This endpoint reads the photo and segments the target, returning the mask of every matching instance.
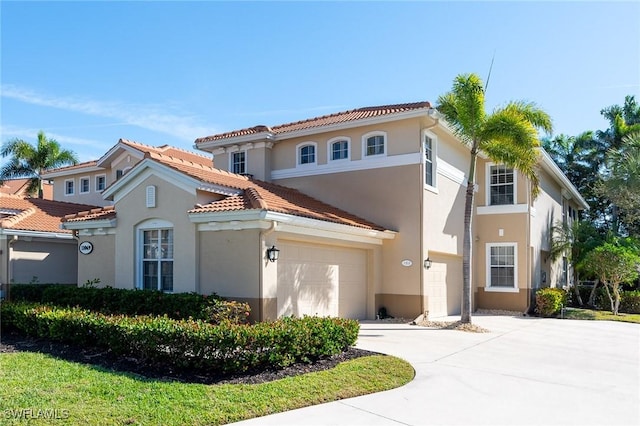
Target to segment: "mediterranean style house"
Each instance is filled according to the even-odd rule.
[[[427,101],[357,109],[272,127],[262,125],[196,139],[195,145],[205,156],[166,146],[152,147],[122,139],[98,161],[50,171],[45,177],[54,181],[54,198],[102,206],[63,218],[62,228],[73,231],[79,243],[78,282],[99,278],[101,285],[180,292],[214,293],[251,304],[253,320],[266,320],[289,315],[328,315],[372,320],[383,306],[390,315],[411,319],[423,313],[432,318],[460,314],[462,286],[462,239],[464,192],[470,153]],[[530,183],[516,171],[482,157],[478,165],[476,202],[473,221],[472,279],[475,309],[482,308],[528,312],[536,287],[568,285],[567,261],[552,261],[549,256],[550,226],[558,220],[575,220],[578,210],[587,208],[585,201],[544,151],[540,151],[539,169],[541,193],[534,201],[530,194]]]

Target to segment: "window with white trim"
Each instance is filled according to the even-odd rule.
[[[297,159],[297,165],[309,165],[316,164],[316,143],[304,143],[297,146],[297,150],[298,154]]]
[[[376,135],[368,136],[365,140],[365,155],[367,156],[384,155],[386,151],[386,138],[384,134],[378,134]]]
[[[487,244],[487,287],[494,289],[516,289],[517,263],[517,245],[514,243],[497,243],[493,244]]]
[[[246,174],[246,151],[238,151],[231,154],[231,172],[238,174]]]
[[[490,165],[489,170],[489,205],[511,205],[515,204],[515,177],[514,170],[503,165]]]
[[[95,178],[95,189],[98,193],[99,192],[103,191],[106,187],[106,175],[102,174],[104,175],[97,175]]]
[[[348,138],[334,138],[329,141],[329,155],[330,161],[342,160],[346,160],[350,158],[349,152],[350,146],[349,148],[350,143]]]
[[[436,185],[436,164],[437,142],[436,136],[429,132],[425,132],[423,142],[424,157],[425,175],[425,184],[435,188]]]
[[[90,181],[89,177],[82,177],[84,178],[80,178],[80,180],[79,187],[80,185],[79,191],[82,195],[83,194],[90,192]]]
[[[68,180],[65,180],[64,184],[65,190],[65,195],[74,195],[75,190],[74,189],[74,180],[72,179]]]
[[[140,253],[139,264],[141,279],[139,283],[139,287],[146,290],[158,290],[166,292],[173,292],[173,228],[160,228],[158,229],[141,229],[139,236],[141,248]]]

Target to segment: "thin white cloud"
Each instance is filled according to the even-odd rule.
[[[343,110],[347,108],[346,106],[342,105],[329,105],[325,106],[321,106],[305,108],[297,109],[289,109],[271,110],[241,113],[234,114],[232,115],[239,116],[261,116],[278,115],[287,114],[308,113],[312,113],[318,111],[329,111],[334,112]]]
[[[57,97],[44,95],[31,90],[12,85],[2,84],[0,91],[2,97],[34,105],[48,107],[118,120],[124,124],[136,126],[149,130],[170,135],[186,141],[191,141],[200,136],[216,133],[215,129],[198,124],[192,116],[168,113],[162,106],[155,105],[131,104],[116,102],[104,102],[72,97]]]

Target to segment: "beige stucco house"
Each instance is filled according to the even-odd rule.
[[[0,296],[7,296],[9,284],[44,283],[77,284],[78,261],[77,252],[77,242],[70,230],[60,230],[61,219],[67,215],[92,208],[92,206],[60,202],[50,200],[26,197],[19,195],[0,193]]]
[[[66,217],[63,227],[74,232],[86,254],[78,254],[78,281],[99,278],[102,284],[126,288],[146,288],[213,293],[251,303],[255,319],[264,320],[286,315],[328,315],[372,319],[382,306],[393,316],[411,318],[426,312],[431,317],[460,314],[462,275],[462,237],[465,176],[469,159],[468,149],[458,140],[427,101],[417,103],[363,108],[273,127],[259,126],[196,139],[196,148],[211,154],[199,155],[168,147],[152,147],[122,140],[97,162],[53,171],[46,177],[54,180],[54,194],[84,202],[80,193],[67,194],[69,182],[83,187],[104,175],[104,184],[95,187],[103,201],[91,198],[91,188],[83,192],[91,204],[100,203],[104,208]],[[577,211],[588,206],[546,153],[541,151],[539,173],[542,195],[532,201],[527,180],[511,169],[480,159],[474,219],[473,283],[474,307],[527,311],[535,288],[565,284],[567,264],[549,260],[549,229],[554,220],[574,220]],[[269,248],[279,249],[277,261],[269,261]]]

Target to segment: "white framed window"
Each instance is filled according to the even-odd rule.
[[[98,192],[103,192],[106,187],[106,174],[101,174],[103,175],[99,175],[95,176],[95,191]]]
[[[509,168],[504,165],[499,165],[489,163],[491,164],[487,164],[487,205],[514,205],[517,199],[516,188],[517,183],[516,178],[516,174],[512,168]]]
[[[81,194],[85,194],[90,192],[90,178],[88,177],[81,177],[79,183],[79,193]]]
[[[166,292],[172,292],[173,288],[174,236],[172,224],[168,222],[160,220],[150,220],[138,226],[138,254],[137,258],[138,280],[137,287],[141,289],[150,290],[158,290]]]
[[[304,142],[296,146],[297,156],[297,165],[300,166],[317,165],[317,154],[316,156],[317,148],[317,143],[313,142]]]
[[[423,135],[424,168],[425,176],[425,185],[435,188],[436,187],[437,165],[437,140],[436,135],[426,130]]]
[[[246,163],[246,159],[247,155],[246,151],[238,151],[230,154],[231,165],[230,169],[232,173],[241,174],[247,174]]]
[[[329,161],[350,160],[350,138],[346,137],[336,137],[331,139],[327,143],[328,149],[328,153]]]
[[[363,148],[363,158],[369,157],[382,156],[387,155],[387,137],[386,132],[376,131],[365,134],[362,138]]]
[[[73,179],[68,179],[64,181],[65,195],[74,195],[75,192],[74,181]]]
[[[486,289],[492,291],[518,291],[517,282],[517,243],[486,243],[486,266],[487,270],[486,277]]]

